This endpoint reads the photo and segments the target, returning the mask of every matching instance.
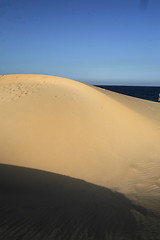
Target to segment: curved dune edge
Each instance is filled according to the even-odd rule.
[[[148,239],[159,240],[160,236],[159,228],[160,220],[159,216],[148,211],[144,208],[134,204],[122,194],[113,192],[106,188],[102,187],[76,179],[53,173],[46,172],[33,169],[19,167],[0,164],[0,232],[1,239],[11,240],[22,239],[51,240],[75,239],[79,240],[83,239],[90,240],[109,240],[107,239],[117,240],[121,239],[125,240]]]
[[[160,128],[160,108],[159,104],[130,97],[104,90],[72,80],[57,77],[37,75],[1,75],[0,80],[0,151],[1,163],[27,167],[58,173],[80,179],[116,190],[126,194],[137,201],[153,198],[159,202],[160,194],[160,150],[159,146]]]

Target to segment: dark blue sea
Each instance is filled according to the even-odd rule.
[[[160,86],[127,86],[109,85],[94,85],[108,90],[110,90],[119,93],[127,95],[134,97],[135,97],[152,101],[158,102],[159,101],[160,103]]]

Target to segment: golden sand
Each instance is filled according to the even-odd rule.
[[[155,196],[160,198],[160,109],[159,103],[152,102],[131,97],[105,90],[75,81],[63,78],[43,75],[26,75],[0,75],[0,153],[1,163],[21,166],[44,170],[70,176],[113,189],[114,189],[126,194],[133,194],[137,196]]]

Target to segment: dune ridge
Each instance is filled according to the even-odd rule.
[[[14,75],[4,75],[0,77],[0,151],[1,163],[20,166],[48,171],[77,178],[115,190],[125,194],[141,204],[141,198],[152,199],[146,202],[149,207],[159,209],[160,189],[160,150],[159,146],[160,130],[160,104],[125,96],[75,81],[63,78],[41,75]],[[152,200],[157,199],[156,204],[150,204]]]

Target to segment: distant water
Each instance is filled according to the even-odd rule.
[[[160,101],[160,86],[154,87],[156,86],[126,86],[108,85],[94,85],[108,90],[109,90],[120,93],[131,96],[135,97],[152,101],[156,101],[156,102]]]

